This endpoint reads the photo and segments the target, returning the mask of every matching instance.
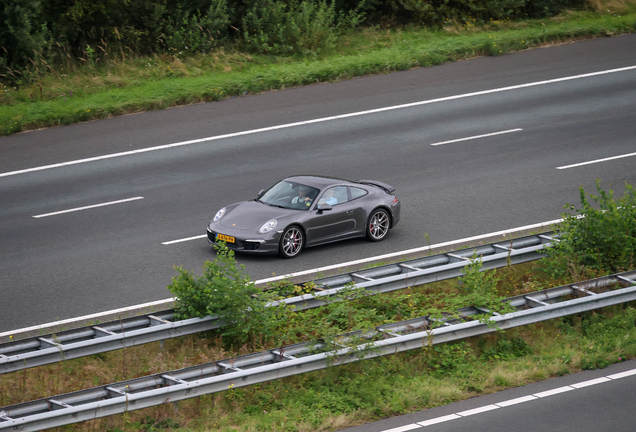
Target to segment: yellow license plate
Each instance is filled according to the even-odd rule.
[[[228,236],[221,234],[217,234],[217,240],[222,241],[224,241],[230,243],[235,243],[235,238],[230,236]]]

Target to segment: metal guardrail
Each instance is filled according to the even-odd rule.
[[[386,292],[461,276],[465,266],[475,254],[482,259],[484,270],[536,260],[542,258],[541,250],[550,245],[554,232],[523,237],[504,242],[498,242],[412,260],[315,280],[316,293],[287,298],[271,305],[284,304],[303,310],[322,306],[339,293],[347,285],[352,283],[371,292]],[[150,314],[58,333],[0,344],[0,374],[12,372],[62,361],[186,335],[219,328],[224,325],[218,317],[197,318],[172,322],[175,314],[173,310]]]
[[[423,346],[458,340],[577,313],[636,300],[636,271],[623,273],[506,299],[518,311],[503,315],[496,314],[486,319],[474,320],[488,311],[472,307],[460,310],[457,316],[443,322],[425,317],[377,327],[374,331],[355,334],[371,343],[322,352],[331,348],[322,341],[298,344],[207,364],[112,384],[16,405],[0,409],[0,430],[12,428],[25,431],[32,431],[69,424],[186,399],[290,376],[366,359],[419,348]],[[625,288],[594,293],[612,285],[630,286]],[[353,334],[347,334],[338,340],[343,342]]]

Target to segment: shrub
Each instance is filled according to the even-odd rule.
[[[45,24],[38,24],[38,17],[41,12],[40,2],[36,0],[4,0],[0,6],[0,75],[6,82],[14,82],[20,78],[20,70],[35,57],[44,55],[49,45],[49,31]]]
[[[587,195],[581,186],[580,190],[581,209],[577,209],[572,205],[566,204],[565,208],[574,213],[564,214],[562,223],[558,226],[557,231],[561,236],[559,241],[548,251],[548,257],[554,265],[553,273],[565,272],[564,266],[569,259],[574,263],[598,271],[615,272],[634,267],[635,262],[636,242],[636,193],[631,185],[626,184],[624,195],[619,199],[614,198],[614,193],[611,189],[607,192],[601,189],[600,183],[598,179],[596,185],[598,195]],[[588,197],[592,199],[591,203]]]
[[[237,266],[233,253],[223,242],[216,246],[217,258],[213,261],[208,261],[203,265],[203,275],[197,278],[189,271],[177,266],[178,275],[172,279],[172,284],[167,287],[177,299],[175,309],[179,319],[210,316],[218,316],[223,317],[224,322],[230,324],[223,327],[220,331],[226,342],[240,345],[249,341],[270,337],[272,330],[272,316],[276,308],[266,308],[264,300],[258,298],[262,293],[244,272],[244,266]]]
[[[213,48],[219,46],[223,40],[227,38],[230,21],[227,4],[226,0],[212,0],[211,4],[205,14],[198,12],[191,14],[185,14],[177,20],[167,20],[161,36],[163,46],[168,52],[175,51],[192,53],[209,51]]]
[[[300,3],[293,1],[288,4],[274,0],[258,0],[245,15],[242,20],[243,28],[243,37],[248,50],[264,54],[314,54],[334,47],[338,34],[345,29],[354,27],[362,21],[363,14],[356,9],[344,14],[337,14],[334,2],[328,3],[324,0],[315,3],[308,0],[304,0]]]

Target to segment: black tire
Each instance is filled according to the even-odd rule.
[[[302,231],[299,227],[294,225],[287,228],[283,233],[280,240],[279,249],[279,253],[281,257],[288,259],[294,258],[302,251],[304,244],[304,235]]]
[[[388,212],[384,209],[375,209],[371,214],[368,220],[366,229],[367,239],[376,242],[381,241],[384,239],[390,228],[390,217]]]

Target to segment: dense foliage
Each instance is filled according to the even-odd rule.
[[[4,82],[23,83],[48,70],[50,66],[80,59],[88,64],[118,57],[163,53],[174,54],[205,52],[221,47],[229,46],[252,52],[275,54],[312,54],[331,47],[339,34],[364,22],[372,25],[411,24],[441,27],[447,22],[481,24],[491,20],[529,18],[553,15],[566,7],[581,7],[586,0],[286,0],[104,0],[99,2],[80,0],[3,0],[0,6],[0,77]]]
[[[178,274],[168,287],[177,299],[175,309],[178,319],[183,319],[210,316],[219,316],[223,317],[225,325],[219,332],[230,345],[241,345],[248,342],[253,342],[255,338],[271,337],[273,328],[267,324],[272,322],[271,316],[276,313],[276,308],[267,308],[262,300],[263,294],[244,272],[243,267],[239,267],[234,259],[234,252],[228,249],[223,242],[216,246],[217,258],[213,261],[206,261],[202,276],[196,277],[190,272],[180,267],[176,267]],[[261,299],[257,297],[260,293]]]
[[[577,267],[587,268],[599,272],[618,272],[633,268],[636,261],[636,192],[631,185],[626,184],[625,192],[621,198],[615,198],[613,190],[604,191],[597,179],[596,186],[598,195],[587,194],[581,186],[580,191],[581,207],[577,209],[568,203],[565,207],[572,213],[564,214],[564,220],[557,229],[562,238],[549,253],[553,270],[556,274],[565,272]]]

